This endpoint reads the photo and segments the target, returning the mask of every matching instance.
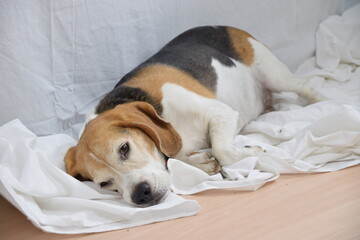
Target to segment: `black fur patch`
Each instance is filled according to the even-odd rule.
[[[108,110],[115,108],[117,105],[136,101],[143,101],[148,103],[154,106],[155,110],[159,113],[163,112],[162,111],[162,108],[152,100],[152,98],[145,92],[138,88],[136,88],[125,86],[120,86],[117,86],[102,99],[98,105],[96,109],[96,114],[99,114]]]
[[[86,178],[85,178],[81,175],[79,174],[75,176],[76,179],[80,181],[92,181],[90,179]]]
[[[136,75],[138,71],[149,65],[156,64],[164,64],[172,66],[184,71],[192,76],[209,89],[216,92],[216,83],[217,77],[215,72],[211,65],[211,59],[216,59],[224,65],[229,66],[235,66],[231,58],[241,61],[232,46],[225,26],[220,26],[215,27],[209,26],[204,26],[191,29],[181,34],[167,44],[157,53],[144,62],[132,71],[127,74],[118,82],[113,90],[102,100],[97,108],[96,113],[100,113],[115,107],[116,105],[133,101],[145,101],[153,105],[160,115],[162,111],[161,106],[155,104],[151,97],[139,89],[124,87],[121,85],[126,82]]]
[[[146,66],[153,64],[164,64],[172,66],[185,71],[196,79],[202,84],[214,92],[216,89],[216,74],[211,65],[211,60],[214,58],[223,64],[230,67],[235,65],[231,58],[238,59],[238,57],[230,42],[226,27],[220,26],[216,27],[206,26],[191,29],[181,34],[167,44],[158,52],[136,68],[131,72],[123,77],[117,85],[124,83],[136,75],[136,72]]]

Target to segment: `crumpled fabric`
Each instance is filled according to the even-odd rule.
[[[267,152],[259,157],[249,157],[241,160],[232,165],[224,167],[223,171],[229,176],[232,181],[223,178],[221,174],[210,176],[193,167],[174,159],[170,160],[168,165],[171,173],[172,188],[175,193],[182,194],[192,194],[211,189],[235,189],[241,191],[256,190],[268,182],[276,180],[280,174],[291,173],[303,173],[337,171],[360,163],[360,31],[360,4],[348,10],[341,16],[332,16],[320,24],[316,37],[316,57],[311,58],[298,68],[297,75],[308,78],[311,85],[325,95],[329,100],[306,106],[301,99],[292,93],[274,94],[274,107],[276,111],[264,114],[248,124],[234,140],[234,145],[240,147],[248,145],[259,145]]]
[[[18,120],[14,120],[0,127],[0,193],[26,216],[36,226],[47,232],[62,233],[84,233],[106,231],[137,226],[150,223],[194,215],[201,209],[195,201],[184,199],[171,192],[162,204],[146,208],[139,208],[131,206],[123,201],[117,193],[103,190],[95,186],[94,182],[81,182],[66,173],[63,158],[68,148],[76,144],[75,140],[64,134],[59,134],[42,137],[38,137],[30,131]]]

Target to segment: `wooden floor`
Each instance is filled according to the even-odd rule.
[[[344,240],[351,239],[360,239],[360,165],[357,166],[336,172],[305,175],[283,175],[276,182],[268,184],[254,192],[218,191],[213,190],[186,197],[198,201],[202,208],[199,214],[195,216],[147,225],[134,228],[102,233],[74,235],[61,235],[45,233],[33,226],[24,216],[0,196],[0,240],[23,240],[33,239],[40,240],[65,239],[69,240],[126,239],[161,239],[257,239],[319,239],[323,240],[338,239]]]

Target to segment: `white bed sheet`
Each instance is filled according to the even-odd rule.
[[[267,154],[259,158],[248,158],[225,168],[230,176],[237,177],[238,181],[224,181],[220,175],[209,176],[192,167],[174,159],[169,161],[173,191],[177,193],[190,194],[214,188],[234,188],[240,190],[256,190],[267,182],[275,180],[281,173],[291,173],[332,171],[360,163],[360,74],[358,49],[360,4],[348,11],[341,17],[332,17],[322,23],[317,34],[317,56],[306,61],[299,69],[297,74],[311,77],[310,82],[332,100],[304,107],[302,102],[295,94],[283,93],[275,96],[275,107],[278,111],[265,114],[249,124],[235,140],[234,144],[240,146],[252,144],[260,145],[267,150]],[[75,144],[75,140],[68,135],[58,134],[41,137],[27,129],[19,120],[14,120],[0,127],[0,193],[21,211],[38,227],[46,231],[60,233],[79,233],[104,231],[135,226],[143,224],[196,214],[199,210],[198,204],[190,200],[185,200],[171,192],[165,203],[149,208],[134,208],[123,203],[116,194],[100,190],[91,183],[81,183],[64,172],[63,156],[68,147]],[[24,66],[20,72],[15,71],[10,64],[8,74],[13,75],[14,79],[19,76],[36,76],[40,82],[47,80],[39,72]],[[68,102],[74,104],[75,98],[57,93],[55,99],[63,98]],[[54,130],[49,125],[38,122],[39,129],[46,128],[43,133]],[[67,90],[68,85],[59,80],[58,87]],[[326,64],[320,67],[324,60],[331,58],[331,68]],[[188,177],[183,181],[178,178],[185,170]],[[39,104],[46,109],[45,99],[38,98]],[[27,106],[14,106],[16,111],[20,111]],[[72,117],[73,110],[61,109]],[[65,117],[59,119],[69,123],[73,121]],[[57,7],[58,2],[51,2],[52,9]],[[61,12],[67,13],[69,9],[62,7]],[[52,62],[53,67],[58,67],[59,62]],[[99,87],[89,83],[89,89]],[[55,75],[63,73],[68,76],[68,71],[63,72],[59,71]],[[73,15],[72,2],[68,2]],[[6,59],[11,63],[12,59],[2,55]],[[31,89],[31,83],[23,87]],[[64,54],[72,52],[63,49]],[[42,95],[41,91],[31,93]],[[335,42],[335,47],[328,42]],[[71,56],[68,61],[74,61]],[[45,92],[48,86],[44,84]],[[8,89],[13,85],[7,84]],[[63,38],[69,37],[66,33]],[[52,95],[54,89],[50,88]],[[39,113],[35,111],[34,116]]]
[[[75,140],[64,134],[57,134],[44,137],[38,137],[30,131],[18,120],[14,120],[0,127],[0,193],[26,216],[36,226],[47,232],[62,233],[83,233],[105,231],[130,227],[192,215],[196,214],[201,209],[195,201],[184,199],[173,193],[169,194],[164,203],[148,208],[138,208],[130,206],[121,199],[115,192],[103,191],[91,182],[80,182],[66,173],[63,158],[67,149],[75,144]]]

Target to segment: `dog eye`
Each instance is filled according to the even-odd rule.
[[[119,149],[119,153],[121,158],[124,160],[128,157],[128,153],[130,149],[129,145],[130,144],[126,143],[122,145],[121,145]]]
[[[108,181],[100,182],[100,184],[99,184],[101,188],[103,188],[111,185],[112,183],[110,180]]]

